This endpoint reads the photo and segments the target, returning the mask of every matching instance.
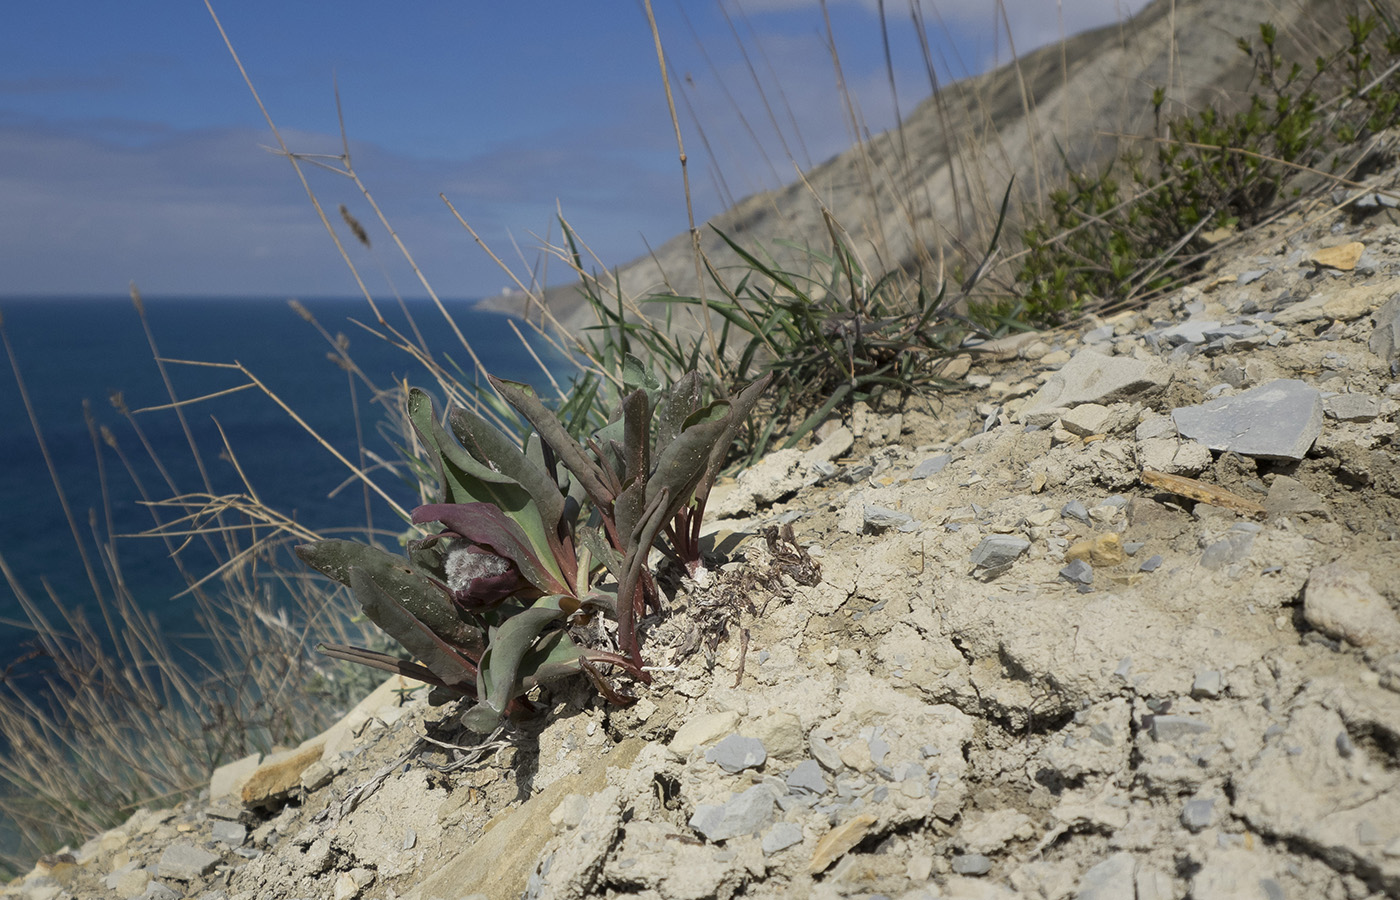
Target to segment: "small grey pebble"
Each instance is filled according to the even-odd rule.
[[[1061,516],[1077,519],[1087,525],[1090,521],[1087,509],[1081,501],[1077,500],[1073,500],[1063,506],[1061,512]]]
[[[1152,572],[1159,568],[1163,561],[1162,555],[1154,555],[1142,562],[1138,570],[1144,572]]]
[[[987,874],[991,867],[991,859],[983,854],[964,854],[954,856],[951,863],[952,870],[957,874],[978,876]]]
[[[1215,801],[1213,798],[1188,800],[1181,811],[1180,822],[1191,832],[1198,833],[1211,825],[1213,821]]]
[[[1222,676],[1218,670],[1201,670],[1196,673],[1190,695],[1195,698],[1202,698],[1217,699],[1222,693]]]
[[[767,758],[767,753],[761,741],[755,738],[734,735],[730,735],[705,752],[705,759],[718,765],[727,772],[734,774],[749,768],[762,766]]]
[[[1073,584],[1080,585],[1089,585],[1093,583],[1094,574],[1092,566],[1084,560],[1076,560],[1059,570],[1059,577]]]

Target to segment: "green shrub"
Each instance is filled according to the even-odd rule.
[[[548,678],[583,672],[614,702],[631,700],[608,685],[597,668],[611,665],[647,682],[636,623],[648,608],[659,609],[658,593],[648,566],[649,552],[664,528],[671,537],[671,553],[694,570],[699,563],[699,529],[706,498],[737,429],[769,383],[764,377],[730,400],[701,404],[698,375],[690,372],[665,391],[634,356],[624,364],[626,393],[615,416],[581,445],[526,385],[491,378],[494,387],[534,429],[523,447],[470,410],[451,409],[445,429],[428,395],[414,389],[408,398],[408,415],[437,472],[438,499],[411,512],[414,524],[437,523],[441,529],[409,544],[406,558],[351,541],[323,540],[297,547],[302,560],[350,588],[367,616],[419,661],[409,663],[390,654],[341,645],[323,646],[328,655],[409,676],[436,686],[435,698],[474,695],[477,702],[463,715],[463,723],[479,733],[493,730],[522,694]],[[615,642],[605,629],[585,629],[600,613],[617,621]]]
[[[1303,171],[1335,173],[1347,148],[1400,120],[1400,74],[1390,65],[1400,58],[1400,34],[1389,28],[1382,38],[1377,17],[1347,16],[1348,42],[1330,56],[1315,59],[1310,72],[1299,63],[1287,64],[1277,48],[1278,32],[1271,24],[1260,25],[1258,47],[1242,37],[1238,46],[1254,61],[1256,82],[1261,86],[1245,109],[1228,115],[1211,108],[1169,121],[1151,162],[1134,149],[1098,173],[1071,172],[1067,187],[1050,194],[1050,214],[1023,229],[1025,252],[1015,276],[1017,288],[1013,296],[977,306],[973,318],[992,331],[1019,321],[1050,325],[1102,305],[1168,290],[1196,270],[1210,246],[1205,237],[1217,229],[1252,226],[1271,213]],[[1375,49],[1387,59],[1384,75],[1373,77]],[[1153,97],[1159,120],[1166,93],[1159,89]]]

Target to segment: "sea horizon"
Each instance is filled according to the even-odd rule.
[[[180,492],[204,490],[203,479],[178,419],[169,409],[134,413],[129,420],[115,404],[116,398],[129,410],[148,410],[171,402],[139,318],[128,295],[0,294],[0,315],[52,461],[92,559],[91,515],[103,536],[110,528],[128,590],[175,632],[188,629],[186,586],[159,539],[130,536],[153,525],[136,480],[152,499],[167,499],[172,492],[132,425],[134,419]],[[423,366],[364,327],[382,330],[364,298],[260,295],[151,295],[142,298],[148,324],[180,401],[228,390],[248,381],[237,370],[186,365],[175,360],[244,365],[334,446],[354,460],[361,438],[373,452],[393,459],[395,446],[362,383],[351,389],[348,374],[329,358],[335,347],[289,305],[295,298],[332,337],[348,342],[349,357],[382,389],[399,378],[432,389]],[[344,486],[348,471],[260,390],[245,389],[181,408],[198,444],[215,493],[243,491],[239,468],[265,503],[313,530],[363,524],[366,502],[362,491]],[[24,591],[44,603],[47,593],[93,617],[98,608],[8,360],[0,377],[0,499],[8,512],[0,523],[0,553]],[[506,313],[474,309],[479,298],[451,298],[442,303],[491,373],[539,384],[544,374],[515,336]],[[429,298],[403,300],[419,330],[413,331],[398,300],[375,301],[387,322],[412,341],[422,337],[434,354],[470,381],[472,364]],[[0,579],[0,667],[22,655],[33,636],[11,587]],[[552,366],[562,362],[548,347],[534,348]],[[406,503],[410,498],[409,485],[390,485]],[[236,470],[223,447],[225,439],[239,462]],[[104,441],[104,428],[121,452]]]

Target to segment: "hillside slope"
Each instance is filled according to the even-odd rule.
[[[702,226],[702,246],[721,270],[738,261],[713,231],[718,228],[748,248],[764,248],[781,264],[798,265],[801,253],[778,242],[827,250],[830,246],[823,206],[848,233],[871,271],[910,270],[936,257],[936,247],[979,254],[987,245],[1000,201],[1014,173],[1017,207],[1028,209],[1063,179],[1066,162],[1076,167],[1110,158],[1122,144],[1117,135],[1152,133],[1152,92],[1170,84],[1168,110],[1194,110],[1210,103],[1227,106],[1242,100],[1251,75],[1251,60],[1236,47],[1238,37],[1256,35],[1260,21],[1272,21],[1284,35],[1318,33],[1318,20],[1340,24],[1343,18],[1328,0],[1241,0],[1227,4],[1197,0],[1156,0],[1130,21],[1090,31],[1025,55],[1016,63],[946,87],[910,113],[902,125],[819,165],[782,189],[750,196]],[[697,291],[690,235],[682,232],[654,252],[617,268],[624,295],[633,299],[669,289],[684,295]],[[545,301],[570,326],[591,324],[573,282],[546,289]],[[484,301],[486,307],[519,314],[524,297],[519,294]],[[1312,58],[1311,48],[1303,46],[1299,58]]]

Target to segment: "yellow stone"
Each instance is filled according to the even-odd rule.
[[[242,791],[242,800],[245,806],[253,807],[271,803],[289,794],[300,786],[299,781],[302,771],[321,758],[324,748],[324,742],[318,741],[302,747],[269,755],[248,780]]]
[[[1366,315],[1378,307],[1387,297],[1387,292],[1380,290],[1374,285],[1360,285],[1342,291],[1325,302],[1322,307],[1322,311],[1326,317],[1333,319],[1347,321]]]
[[[1095,568],[1111,567],[1122,564],[1127,558],[1120,536],[1116,533],[1106,533],[1095,538],[1078,542],[1071,546],[1065,553],[1065,561],[1070,562],[1081,560],[1087,561]]]
[[[1352,242],[1345,244],[1319,250],[1311,257],[1312,262],[1319,266],[1333,268],[1344,271],[1351,271],[1356,265],[1365,249],[1365,245],[1360,242]]]

